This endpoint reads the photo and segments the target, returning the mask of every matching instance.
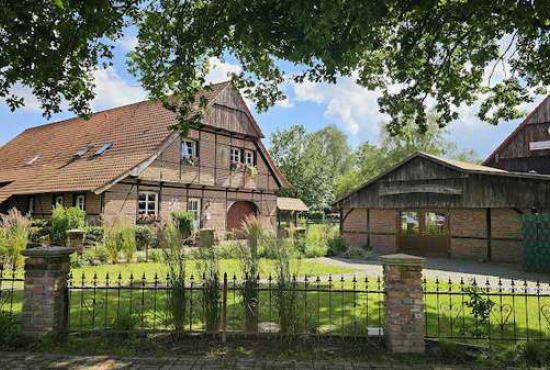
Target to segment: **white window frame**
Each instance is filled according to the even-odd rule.
[[[181,146],[181,158],[184,159],[192,159],[197,158],[197,142],[193,140],[187,139],[182,139]]]
[[[84,211],[86,207],[86,199],[85,194],[77,194],[75,197],[74,206]]]
[[[201,199],[197,198],[189,198],[187,204],[187,210],[190,212],[194,213],[194,227],[196,230],[200,229],[201,215],[202,211],[201,204]]]
[[[254,166],[254,159],[255,155],[254,151],[249,150],[245,150],[245,164],[248,166]]]
[[[143,216],[151,216],[158,217],[158,192],[150,191],[140,191],[138,194],[138,215]],[[145,200],[140,200],[141,195],[145,195]],[[154,201],[153,209],[150,208],[150,203]],[[143,209],[141,208],[142,204],[145,205]],[[151,200],[152,196],[155,199]]]
[[[239,148],[233,148],[232,146],[231,151],[231,155],[230,157],[231,163],[241,163],[241,149]]]

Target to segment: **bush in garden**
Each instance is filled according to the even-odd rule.
[[[138,250],[143,250],[150,247],[153,237],[153,233],[152,229],[148,226],[144,225],[139,225],[135,227],[135,231],[137,247]]]
[[[8,344],[12,344],[19,334],[19,330],[21,326],[21,322],[13,315],[6,312],[2,311],[2,303],[0,300],[0,345]]]
[[[83,229],[86,224],[86,212],[77,207],[70,207],[66,209],[67,225],[67,230],[78,229]]]
[[[328,251],[327,240],[327,231],[326,227],[322,226],[319,227],[313,226],[307,230],[304,243],[303,252],[306,257],[311,258],[327,256],[326,255]]]
[[[104,238],[104,230],[103,226],[97,226],[89,225],[85,228],[86,232],[85,235],[85,240],[84,244],[88,245],[102,242]]]
[[[104,237],[104,244],[107,251],[108,251],[109,257],[112,263],[115,264],[118,262],[118,256],[121,250],[120,249],[121,244],[118,240],[119,238],[118,232],[114,229],[106,230]]]
[[[102,245],[99,245],[93,248],[93,250],[94,256],[96,260],[103,264],[107,263],[109,260],[110,256],[109,252],[106,247]]]
[[[327,241],[327,245],[328,249],[327,254],[329,256],[338,256],[346,252],[347,248],[348,248],[346,244],[345,240],[342,236],[338,235],[334,235],[336,236],[329,237]]]
[[[65,245],[66,241],[66,232],[68,229],[69,222],[66,208],[59,204],[57,204],[52,212],[50,223],[51,221],[51,236],[53,244],[61,245]]]
[[[118,231],[118,241],[120,245],[118,249],[124,253],[127,263],[131,262],[134,258],[136,251],[136,240],[135,231],[133,227],[128,225],[123,225]]]
[[[371,255],[372,251],[370,249],[358,246],[348,246],[345,251],[346,252],[341,253],[340,256],[351,259],[368,259]]]
[[[149,258],[152,262],[156,263],[160,263],[162,260],[160,252],[156,250],[154,250],[149,253]]]
[[[182,239],[187,239],[192,235],[194,228],[194,213],[189,211],[173,211],[171,214],[174,224],[179,234]]]
[[[2,231],[0,235],[0,254],[13,266],[20,267],[23,260],[21,253],[27,246],[29,242],[29,237],[31,226],[31,222],[16,209],[12,208],[6,215],[0,215],[0,226],[2,227]]]

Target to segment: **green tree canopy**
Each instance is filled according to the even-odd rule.
[[[418,125],[422,131],[427,130],[427,113],[431,105],[435,106],[435,120],[440,127],[457,118],[460,104],[472,104],[481,96],[480,118],[491,123],[520,116],[519,104],[533,99],[534,94],[544,92],[550,81],[550,7],[548,1],[493,0],[489,1],[455,0],[404,1],[398,0],[326,0],[306,1],[284,0],[273,1],[253,0],[105,0],[83,1],[57,0],[5,0],[0,11],[0,94],[14,110],[25,102],[16,93],[19,84],[30,87],[40,102],[46,115],[58,111],[62,100],[66,100],[71,110],[79,114],[88,114],[93,93],[92,72],[94,67],[111,63],[113,44],[129,26],[138,30],[138,46],[130,58],[131,70],[153,98],[162,100],[166,106],[179,113],[183,123],[199,117],[189,114],[195,92],[203,87],[210,57],[233,57],[243,66],[243,72],[234,77],[236,84],[257,101],[259,110],[265,110],[283,96],[278,86],[287,79],[334,83],[339,76],[353,76],[364,87],[381,90],[380,109],[391,117],[390,132],[399,134],[408,121]],[[280,66],[282,61],[299,66],[288,77]],[[507,73],[503,79],[492,80],[494,67]]]
[[[286,190],[285,195],[300,197],[312,210],[323,210],[329,208],[334,199],[334,180],[351,169],[353,162],[346,135],[334,126],[328,126],[321,130],[311,133],[307,133],[305,127],[301,125],[296,125],[287,130],[276,131],[272,134],[270,151],[278,167],[286,177],[294,185],[294,190]]]

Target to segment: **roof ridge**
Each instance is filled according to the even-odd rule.
[[[91,119],[92,116],[94,116],[112,111],[116,111],[133,106],[138,106],[143,103],[152,103],[156,101],[153,99],[146,99],[138,102],[135,102],[119,106],[101,110],[91,113],[88,119]],[[35,130],[39,130],[56,124],[60,124],[67,123],[74,120],[79,119],[86,119],[78,115],[76,116],[64,119],[58,121],[50,122],[27,128],[22,133]],[[229,84],[233,82],[231,80],[227,80],[221,82],[209,84],[207,88],[212,88],[217,86]],[[206,89],[201,91],[207,91]]]

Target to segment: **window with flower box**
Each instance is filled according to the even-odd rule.
[[[148,191],[144,191],[139,193],[138,198],[138,221],[144,222],[151,221],[156,221],[158,214],[158,193]]]

